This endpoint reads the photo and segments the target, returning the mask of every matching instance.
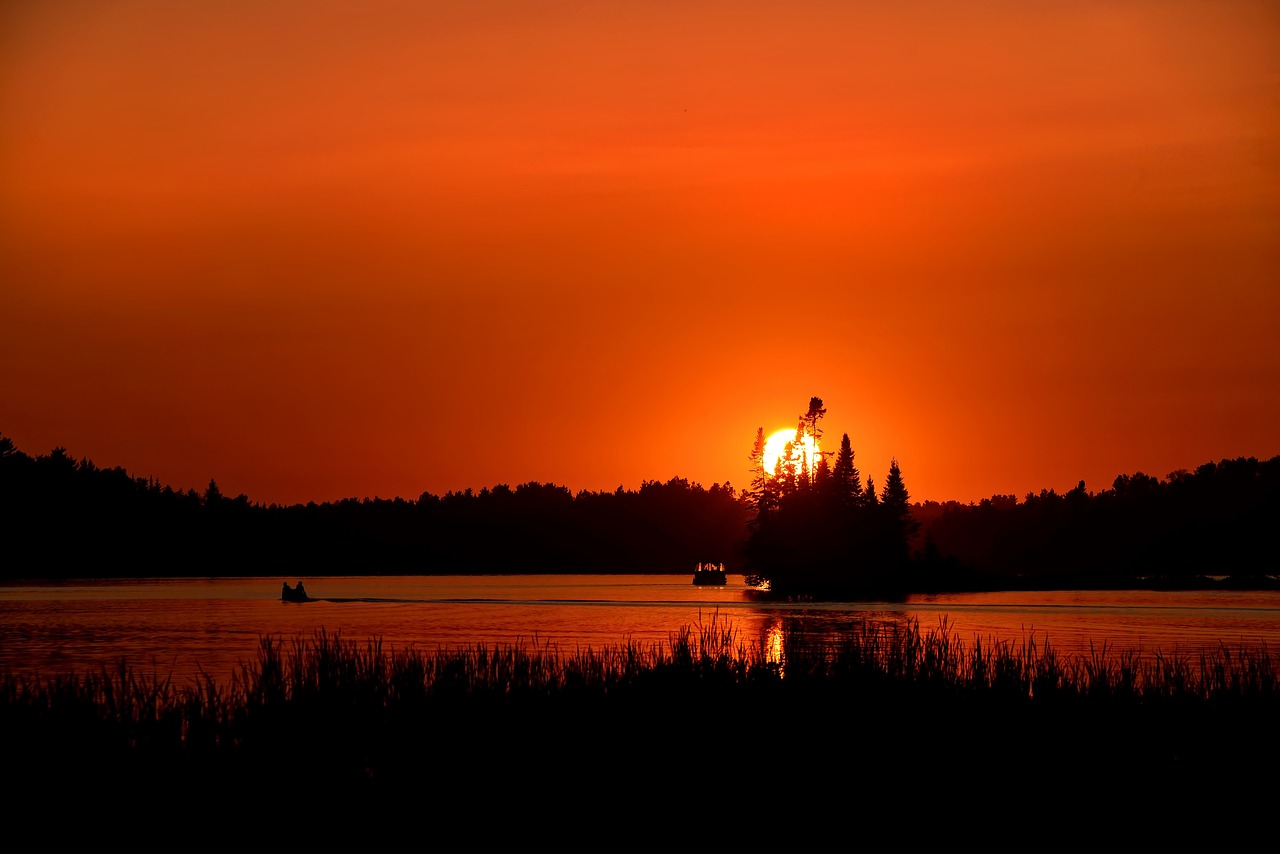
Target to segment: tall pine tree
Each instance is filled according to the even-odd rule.
[[[758,431],[749,457],[752,475],[749,488],[744,493],[745,500],[749,503],[751,512],[749,519],[754,525],[769,513],[776,503],[776,488],[773,478],[766,468],[765,457],[766,440],[762,426]]]
[[[909,556],[909,539],[918,527],[918,522],[912,515],[908,493],[897,459],[892,457],[888,474],[880,496],[880,506],[878,510],[881,519],[882,553],[881,559],[890,567],[907,564]]]
[[[860,473],[854,462],[855,454],[851,447],[849,436],[846,432],[842,437],[840,446],[832,473],[832,485],[836,500],[848,506],[857,506],[863,502],[863,490]]]
[[[880,497],[885,509],[906,534],[913,533],[918,527],[918,522],[912,516],[908,492],[896,457],[891,459],[891,465]]]

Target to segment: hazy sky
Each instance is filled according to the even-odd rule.
[[[264,503],[403,496],[538,480],[595,492],[675,477],[745,487],[755,429],[792,429],[814,395],[826,401],[826,448],[849,433],[859,468],[880,483],[896,455],[913,499],[974,500],[1000,493],[1108,487],[1121,472],[1158,475],[1223,458],[1280,454],[1280,5],[1269,2],[621,2],[242,0],[11,0],[0,5],[0,431],[31,455],[55,448],[184,489],[208,485]]]

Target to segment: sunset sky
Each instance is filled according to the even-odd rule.
[[[262,504],[405,496],[539,480],[596,492],[676,477],[746,487],[754,432],[793,428],[815,394],[827,403],[825,448],[848,432],[860,470],[880,483],[896,456],[913,499],[962,500],[1075,486],[1104,490],[1119,473],[1166,474],[1224,458],[1280,454],[1280,4],[1265,2],[750,2],[434,2],[402,0],[14,0],[0,4],[0,432],[33,456],[56,448],[185,490],[209,483]]]

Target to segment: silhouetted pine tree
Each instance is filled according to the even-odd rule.
[[[863,490],[860,473],[854,463],[855,454],[851,447],[849,436],[846,432],[842,437],[840,447],[832,473],[832,487],[838,501],[847,506],[857,506],[863,502]]]
[[[830,495],[831,491],[831,472],[826,454],[820,452],[816,461],[813,474],[813,488],[817,494],[825,497]]]
[[[805,431],[813,441],[813,446],[818,448],[821,435],[819,422],[826,413],[822,399],[815,396],[811,398],[807,412],[800,416],[802,437]],[[807,431],[804,429],[807,424]]]
[[[757,430],[756,437],[749,458],[752,476],[749,488],[743,494],[743,498],[747,504],[749,513],[748,522],[753,526],[766,516],[777,504],[777,488],[775,480],[765,468],[765,453],[766,439],[762,427]]]
[[[779,488],[780,499],[784,500],[795,494],[800,487],[798,461],[796,444],[794,441],[785,443],[783,452],[775,466],[775,479]]]
[[[893,522],[907,537],[918,529],[918,524],[912,517],[908,491],[905,485],[897,459],[892,457],[888,474],[881,495],[881,502]]]
[[[883,565],[896,571],[904,567],[909,558],[909,538],[918,526],[911,513],[908,493],[896,458],[892,458],[885,484],[881,491],[879,505],[877,509],[877,538],[879,560]]]

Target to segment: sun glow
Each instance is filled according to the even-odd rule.
[[[763,460],[766,474],[773,476],[778,462],[785,454],[785,448],[788,443],[793,443],[792,454],[796,461],[797,472],[801,468],[802,460],[807,460],[807,464],[812,472],[818,458],[819,447],[812,437],[806,436],[797,444],[795,430],[780,430],[770,435],[766,440]]]

